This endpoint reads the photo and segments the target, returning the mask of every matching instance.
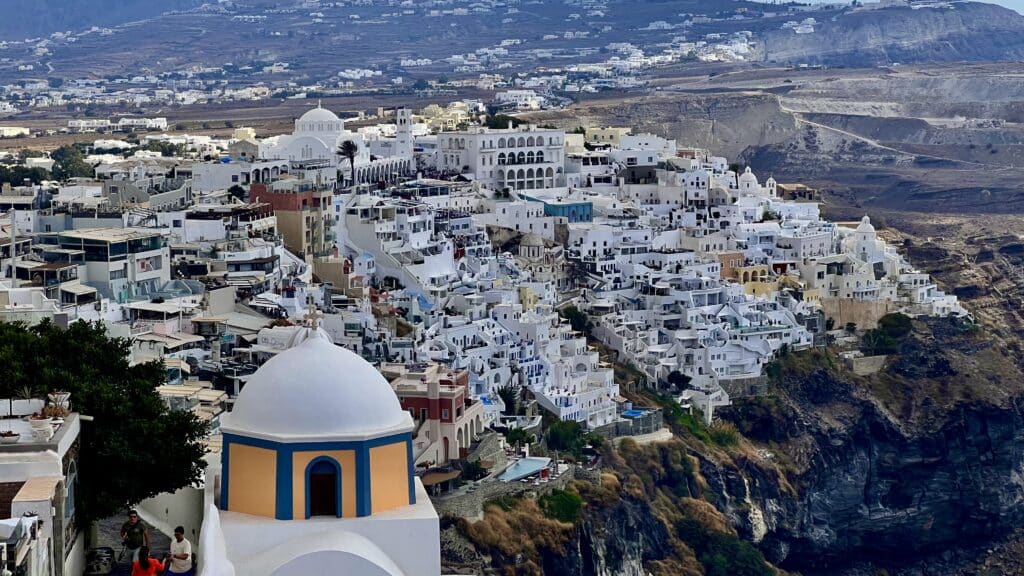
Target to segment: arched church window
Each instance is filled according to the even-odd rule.
[[[318,516],[324,516],[341,517],[341,469],[337,462],[331,458],[322,457],[311,462],[307,468],[306,480],[307,484],[307,518]]]

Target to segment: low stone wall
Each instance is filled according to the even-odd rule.
[[[536,486],[531,483],[513,482],[504,482],[492,480],[477,484],[475,490],[470,492],[465,486],[453,494],[431,499],[439,516],[449,515],[474,520],[482,519],[484,503],[502,497],[530,495],[537,497],[557,489],[564,489],[570,481],[579,477],[589,481],[599,481],[600,475],[598,471],[596,480],[590,472],[578,467],[572,466],[556,479]]]
[[[846,359],[846,363],[849,369],[856,374],[862,376],[867,376],[879,372],[884,366],[887,356],[885,355],[879,355],[875,356],[869,356]]]
[[[736,398],[754,396],[761,396],[767,394],[768,387],[767,380],[764,376],[756,376],[756,377],[720,380],[719,383],[723,390],[728,394],[730,398]]]

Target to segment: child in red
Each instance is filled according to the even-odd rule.
[[[144,546],[139,549],[139,559],[132,564],[131,576],[158,576],[163,573],[165,568],[162,563],[150,557],[148,547]]]

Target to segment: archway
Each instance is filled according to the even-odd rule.
[[[353,546],[353,551],[328,550],[312,551],[298,556],[288,561],[273,571],[271,576],[307,576],[313,574],[357,574],[361,576],[400,576],[404,573],[388,558],[378,548],[370,554],[365,555],[358,546]],[[314,543],[319,543],[319,539],[314,539]]]
[[[341,517],[342,513],[341,490],[341,468],[337,461],[327,457],[320,457],[310,462],[306,469],[306,518],[318,516]]]

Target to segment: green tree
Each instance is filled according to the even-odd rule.
[[[169,142],[155,141],[149,141],[141,148],[144,150],[159,152],[164,157],[180,157],[184,155],[186,151],[185,145],[180,144],[174,144]]]
[[[95,174],[93,167],[86,162],[83,153],[78,147],[71,145],[65,145],[52,152],[50,156],[54,163],[52,172],[55,179],[63,181],[72,178],[82,177],[87,178],[92,178]]]
[[[892,313],[882,316],[878,321],[878,329],[894,339],[900,339],[904,338],[910,334],[913,328],[911,318],[901,313]]]
[[[245,200],[246,192],[242,186],[235,184],[228,189],[228,193],[232,196],[238,199],[243,201]]]
[[[578,521],[582,511],[583,505],[583,501],[580,495],[574,492],[565,490],[556,490],[548,494],[543,495],[539,500],[540,507],[547,517],[552,518],[567,523],[574,523]]]
[[[425,79],[421,78],[416,80],[416,81],[413,85],[413,89],[417,91],[422,91],[426,90],[430,87],[429,82]]]
[[[574,421],[558,421],[551,425],[548,429],[545,436],[548,448],[552,450],[563,451],[572,451],[578,448],[583,436],[583,430],[579,423]]]
[[[507,128],[511,121],[512,126],[516,127],[523,123],[517,118],[503,114],[498,114],[493,116],[490,116],[486,119],[485,124],[488,128],[499,129]]]
[[[3,368],[0,391],[9,395],[27,386],[39,392],[59,390],[70,392],[74,410],[95,419],[82,425],[76,515],[83,524],[115,514],[147,498],[197,483],[202,479],[204,448],[201,442],[207,431],[206,424],[189,411],[170,411],[155,389],[165,381],[166,371],[161,361],[129,365],[130,341],[108,338],[101,323],[76,322],[64,331],[48,321],[30,328],[14,323],[0,323],[0,364]]]
[[[672,386],[680,390],[685,389],[691,380],[691,378],[677,370],[673,370],[667,377],[667,382]]]
[[[353,140],[345,140],[339,147],[337,151],[338,155],[345,158],[349,161],[351,180],[352,187],[356,184],[355,167],[354,161],[359,151],[358,145]]]
[[[44,157],[45,153],[39,150],[30,149],[24,148],[26,149],[21,149],[18,153],[18,158],[23,162],[29,158],[35,158]]]
[[[510,383],[500,387],[496,391],[499,397],[505,405],[504,414],[509,415],[513,415],[516,413],[516,409],[519,391],[517,386]]]
[[[749,543],[732,534],[715,531],[691,518],[684,518],[676,524],[677,533],[693,550],[698,560],[702,565],[706,576],[770,576],[775,573],[766,562],[761,552]]]
[[[509,429],[506,435],[506,441],[518,450],[521,447],[535,442],[535,437],[522,428],[517,427]]]
[[[487,476],[489,472],[479,463],[479,461],[466,461],[462,466],[461,473],[461,478],[471,481],[479,480]]]
[[[15,185],[21,185],[27,180],[33,184],[37,184],[44,180],[51,179],[51,174],[43,168],[28,168],[24,166],[19,166],[9,167],[0,165],[0,183],[6,182]]]
[[[560,310],[560,315],[569,321],[573,330],[577,331],[589,336],[593,326],[587,314],[581,311],[573,305]]]

